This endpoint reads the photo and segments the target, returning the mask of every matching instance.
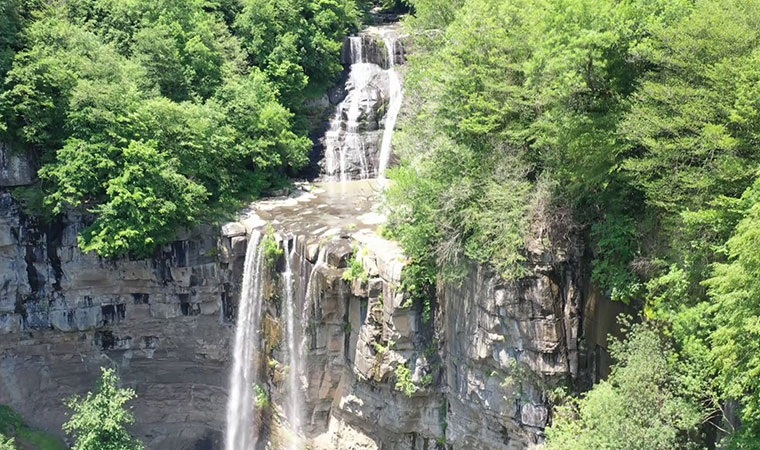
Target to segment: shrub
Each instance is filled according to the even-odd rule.
[[[406,396],[411,397],[415,393],[417,389],[412,379],[412,375],[411,371],[407,366],[403,364],[399,364],[395,370],[395,375],[396,379],[395,388],[405,394]]]
[[[269,223],[260,244],[260,249],[264,254],[265,264],[271,269],[275,267],[279,258],[285,252],[280,246],[276,239],[274,229]]]
[[[608,379],[599,383],[590,391],[578,399],[571,399],[555,410],[553,424],[546,429],[547,449],[568,450],[598,448],[622,449],[629,448],[632,442],[638,448],[649,450],[666,450],[686,447],[688,433],[693,433],[708,415],[691,396],[702,392],[689,392],[676,361],[676,354],[659,333],[649,324],[633,325],[626,340],[613,342],[610,349],[613,358],[616,362]]]
[[[354,247],[353,251],[348,261],[348,268],[342,273],[342,280],[350,282],[354,280],[359,280],[362,282],[367,282],[369,278],[369,272],[364,267],[359,257],[366,253],[366,249],[359,249],[358,247]]]
[[[136,397],[134,390],[118,387],[119,379],[115,373],[114,369],[101,368],[101,375],[97,383],[97,388],[95,393],[90,392],[83,398],[75,396],[67,400],[66,404],[73,412],[70,420],[63,425],[63,430],[74,437],[74,442],[73,450],[101,450],[105,449],[138,450],[143,449],[143,445],[129,434],[126,427],[134,423],[134,417],[131,411],[124,407],[126,403]]]
[[[270,402],[269,397],[264,387],[259,384],[254,384],[254,402],[256,406],[259,410],[264,410],[270,407]]]

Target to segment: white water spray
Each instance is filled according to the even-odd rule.
[[[396,39],[387,35],[384,40],[388,58],[389,96],[390,97],[388,111],[386,116],[379,159],[378,177],[382,179],[385,175],[390,158],[392,149],[392,140],[398,116],[402,105],[403,97],[403,91],[400,78],[395,68],[395,55]]]
[[[285,259],[285,271],[283,275],[283,286],[285,306],[289,367],[288,372],[288,388],[285,409],[287,420],[294,435],[288,445],[288,450],[301,450],[298,435],[301,431],[302,424],[303,398],[300,376],[304,371],[303,362],[305,355],[302,347],[297,344],[300,340],[296,332],[296,298],[294,294],[293,264],[296,250],[296,241],[294,237],[291,249]]]
[[[226,416],[225,450],[253,450],[258,435],[254,425],[254,385],[259,383],[258,374],[254,366],[260,350],[260,331],[262,304],[264,293],[264,273],[263,266],[264,256],[259,247],[261,236],[259,232],[253,231],[248,243],[244,267],[243,282],[237,315],[233,355],[233,365],[230,377],[230,385]]]

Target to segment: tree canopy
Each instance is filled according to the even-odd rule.
[[[626,384],[635,382],[647,392],[683,400],[691,394],[711,418],[719,415],[726,402],[739,401],[742,426],[729,440],[739,448],[752,448],[760,439],[760,393],[757,389],[755,339],[759,274],[756,268],[758,151],[760,2],[752,0],[602,0],[449,0],[441,2],[411,1],[416,16],[405,22],[414,37],[405,84],[409,104],[394,143],[402,164],[390,174],[395,183],[386,194],[391,215],[388,233],[400,241],[412,262],[405,279],[424,296],[440,276],[456,279],[467,259],[489,264],[508,280],[529,275],[529,251],[557,246],[573,232],[588,240],[592,253],[592,279],[609,297],[637,308],[673,344],[668,356],[680,362],[665,366],[666,380],[685,380],[681,391],[662,391],[662,382],[649,378],[621,379],[632,363],[620,355],[617,372],[580,401],[569,415],[561,412],[550,445],[563,449],[560,429],[582,433],[587,443],[633,436],[664,425],[662,440],[640,448],[671,448],[702,444],[687,431],[692,425],[652,415],[657,424],[627,421],[639,429],[613,429],[621,415],[601,430],[595,413],[629,401]],[[699,426],[723,423],[719,417]],[[663,402],[644,396],[643,401]]]
[[[81,247],[108,257],[124,255],[147,256],[159,245],[172,239],[179,227],[190,226],[282,182],[305,165],[311,144],[303,106],[305,98],[323,93],[341,72],[340,55],[343,37],[358,26],[361,14],[353,0],[233,1],[170,1],[134,2],[85,0],[40,2],[28,0],[2,0],[8,19],[0,27],[0,75],[4,80],[0,101],[5,139],[40,153],[40,185],[45,213],[63,214],[73,209],[87,211],[90,224],[79,236]]]

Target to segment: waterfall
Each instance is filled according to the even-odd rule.
[[[259,248],[261,233],[253,231],[248,243],[244,266],[243,282],[237,315],[233,355],[233,365],[230,377],[230,385],[226,416],[225,450],[253,450],[257,435],[254,424],[254,385],[259,384],[258,373],[255,364],[259,351],[261,316],[264,293],[264,272],[263,268],[264,254]]]
[[[394,32],[384,33],[381,45],[377,31],[368,31],[374,34],[349,37],[345,48],[350,66],[345,87],[346,96],[338,105],[324,138],[325,158],[322,164],[325,178],[342,182],[354,178],[384,177],[392,150],[391,143],[403,96],[400,77],[396,70],[395,48],[397,43]],[[263,238],[261,232],[254,230],[248,243],[245,257],[243,281],[237,313],[226,417],[225,450],[255,450],[260,433],[256,408],[256,388],[267,381],[261,377],[262,343],[262,315],[268,272],[264,264],[264,252],[259,248]],[[318,273],[326,264],[327,248],[322,244],[314,265],[297,251],[298,241],[295,237],[285,241],[284,270],[281,274],[283,303],[281,313],[285,328],[287,371],[284,382],[282,413],[293,435],[286,443],[287,450],[304,450],[304,428],[312,422],[307,415],[308,368],[307,364],[310,334],[309,323],[320,307]],[[339,295],[342,304],[346,295],[341,284]],[[378,126],[385,110],[384,129]],[[341,183],[341,190],[349,185]]]
[[[395,67],[395,54],[396,40],[394,37],[386,35],[384,41],[387,53],[389,67],[388,71],[389,81],[389,104],[386,116],[379,159],[378,177],[383,178],[390,159],[392,148],[392,139],[400,109],[402,105],[403,93],[401,81]]]
[[[303,413],[305,409],[305,389],[307,385],[305,362],[307,357],[308,339],[308,324],[311,312],[309,307],[313,304],[314,286],[314,279],[320,268],[326,264],[326,249],[320,250],[316,264],[307,276],[306,271],[306,257],[301,257],[300,274],[302,278],[301,283],[296,283],[293,274],[293,267],[296,262],[296,239],[294,236],[292,246],[285,257],[285,270],[283,274],[283,296],[285,311],[286,333],[289,367],[287,377],[287,388],[286,403],[284,407],[286,417],[293,435],[288,442],[287,450],[300,450],[304,448],[300,439],[303,433]],[[297,313],[299,298],[303,308]],[[293,287],[298,284],[298,291]]]
[[[352,36],[348,38],[350,46],[351,52],[350,56],[351,60],[351,64],[363,63],[363,40],[361,36]]]
[[[294,237],[291,249],[285,259],[285,271],[283,275],[283,297],[285,304],[286,325],[289,365],[287,378],[288,382],[285,410],[287,419],[294,436],[289,442],[289,450],[300,450],[298,435],[301,431],[303,405],[302,384],[299,376],[303,373],[303,361],[305,357],[303,347],[299,345],[300,341],[296,331],[296,297],[294,293],[293,265],[296,249],[296,241]]]
[[[305,351],[308,347],[308,325],[310,312],[309,308],[313,302],[315,310],[318,305],[314,300],[313,290],[314,278],[318,272],[326,263],[326,247],[324,247],[320,250],[317,261],[308,278],[304,299],[302,313],[302,328],[303,332],[302,337],[301,348]],[[306,386],[305,372],[301,374],[304,378],[304,383]]]
[[[402,103],[403,94],[400,76],[396,68],[396,48],[398,43],[395,31],[386,30],[381,35],[376,32],[347,38],[345,62],[351,63],[345,87],[346,96],[337,106],[329,128],[324,137],[325,158],[323,164],[323,172],[327,180],[346,181],[352,179],[382,178],[388,166],[392,151],[392,137]],[[385,116],[383,129],[379,129],[379,118]]]
[[[361,127],[363,118],[366,114],[366,107],[363,103],[365,96],[365,91],[379,71],[379,67],[373,63],[361,62],[363,55],[363,40],[359,38],[350,38],[351,61],[356,61],[351,66],[346,86],[347,93],[346,97],[336,108],[336,112],[330,123],[330,128],[325,135],[325,145],[326,173],[330,178],[345,181],[350,178],[351,166],[356,166],[359,178],[368,178],[371,171],[365,148],[365,134]]]

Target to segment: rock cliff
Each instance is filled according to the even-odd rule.
[[[254,204],[235,222],[183,231],[176,241],[157,250],[152,258],[107,260],[78,250],[76,236],[89,219],[74,213],[48,224],[26,214],[13,194],[14,189],[34,182],[34,156],[0,149],[0,403],[11,405],[31,424],[56,432],[67,418],[62,399],[91,389],[102,365],[115,366],[124,384],[136,388],[134,432],[152,449],[217,449],[222,447],[232,342],[247,243],[253,229],[274,224],[280,246],[294,251],[293,274],[299,294],[298,310],[308,311],[303,433],[313,449],[523,449],[540,445],[551,410],[551,392],[555,387],[583,388],[605,372],[608,361],[604,348],[618,310],[590,288],[582,240],[576,235],[559,248],[533,250],[528,261],[532,275],[518,282],[506,283],[487,268],[472,264],[462,283],[440,283],[430,308],[410,300],[401,289],[405,258],[398,246],[375,233],[381,218],[371,208],[377,182],[345,182],[324,190],[306,187],[281,198]],[[370,153],[351,155],[343,169],[348,178],[377,172],[381,122],[376,110],[388,104],[387,71],[405,56],[397,42],[362,37],[352,50],[347,40],[346,62],[371,60],[377,76],[368,81],[360,96],[338,107],[343,122],[357,118],[374,126],[341,131],[330,149],[338,162],[342,146],[355,131],[371,137]],[[284,256],[268,272],[261,334],[266,346],[257,359],[271,405],[260,418],[269,448],[281,448],[291,437],[284,419],[286,364],[282,289]],[[349,266],[360,262],[362,276],[343,277]],[[336,175],[341,167],[336,163],[326,175]]]

